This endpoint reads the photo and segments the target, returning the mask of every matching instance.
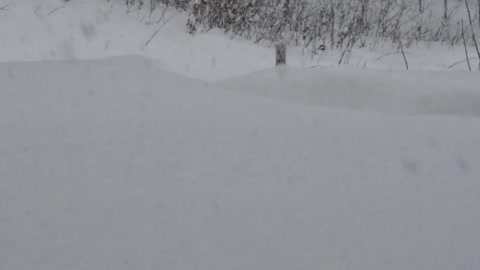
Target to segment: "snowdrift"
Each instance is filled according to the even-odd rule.
[[[220,269],[357,269],[361,270],[382,269],[476,269],[480,264],[480,211],[480,143],[480,120],[474,117],[401,115],[312,106],[225,91],[218,86],[189,79],[161,69],[152,61],[134,57],[107,60],[72,62],[9,63],[0,65],[0,269]],[[282,85],[311,94],[297,72],[284,70]],[[255,87],[266,82],[278,88],[278,81],[268,81],[264,73],[236,82]],[[338,85],[351,86],[347,72],[323,71],[333,77],[346,78]],[[389,97],[383,86],[362,89],[381,94],[381,98]],[[425,77],[424,91],[437,91],[426,86],[440,77]],[[370,85],[369,76],[363,80],[359,76],[353,85]],[[346,87],[341,94],[350,103],[349,91]],[[360,105],[350,107],[362,108],[365,101],[356,96]]]
[[[480,117],[480,79],[477,73],[437,71],[433,72],[422,71],[412,72],[363,70],[343,68],[322,68],[300,69],[284,67],[227,79],[214,84],[236,92],[247,93],[286,101],[312,105],[318,105],[368,111],[372,111],[402,114],[443,114],[476,117]]]
[[[70,1],[66,3],[62,0],[20,0],[11,2],[6,11],[0,11],[0,62],[52,60],[99,59],[118,56],[139,55],[159,60],[166,69],[195,78],[206,80],[217,80],[271,67],[274,65],[274,49],[262,47],[245,40],[231,39],[219,30],[193,36],[186,31],[187,14],[168,9],[163,19],[160,19],[163,11],[159,9],[152,14],[145,8],[140,10],[136,8],[128,12],[124,1]],[[161,29],[150,42],[146,44],[158,29]],[[170,19],[164,26],[164,20]]]

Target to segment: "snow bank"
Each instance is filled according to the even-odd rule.
[[[160,20],[162,9],[150,15],[147,9],[127,11],[124,1],[87,1],[77,0],[66,3],[62,0],[22,0],[11,3],[8,9],[0,12],[0,61],[70,60],[75,59],[95,59],[129,55],[140,55],[159,60],[167,69],[195,78],[207,80],[217,80],[274,66],[274,53],[272,49],[256,45],[249,41],[238,39],[232,40],[221,32],[214,31],[194,36],[187,33],[186,28],[187,15],[171,9],[165,14],[164,19]],[[160,27],[161,29],[148,45],[145,44]],[[163,22],[170,18],[169,22],[162,27]]]
[[[480,263],[480,211],[480,143],[480,120],[476,118],[383,114],[305,105],[225,91],[218,86],[189,79],[158,68],[152,61],[134,57],[95,61],[18,63],[0,64],[0,269],[264,269],[399,269],[476,269]],[[285,71],[283,83],[301,92],[302,72]],[[247,79],[266,83],[264,74]],[[357,85],[370,85],[369,77],[356,81]],[[436,75],[424,78],[435,86]],[[331,71],[329,76],[345,76],[343,72]],[[384,88],[378,87],[369,91],[382,92]]]
[[[123,1],[105,0],[94,1],[78,0],[66,2],[62,0],[20,0],[14,1],[0,0],[0,7],[10,3],[5,10],[0,11],[0,62],[50,60],[95,59],[129,55],[139,55],[158,60],[164,68],[190,77],[207,81],[214,81],[274,67],[274,48],[269,48],[270,44],[258,45],[252,42],[238,38],[232,39],[220,31],[212,31],[192,36],[186,32],[187,15],[183,13],[176,13],[172,8],[166,12],[164,20],[160,20],[161,13],[160,9],[150,15],[148,9],[128,11]],[[451,65],[465,59],[463,46],[451,49],[434,44],[425,45],[419,44],[411,48],[405,48],[410,70],[446,70]],[[354,49],[349,57],[348,67],[369,68],[400,70],[405,70],[403,56],[397,52],[398,45],[378,45],[373,52],[370,48]],[[343,50],[328,50],[323,54],[312,59],[299,48],[288,48],[288,64],[297,67],[306,67],[315,65],[328,66],[337,66]],[[467,63],[460,63],[451,68],[457,70],[467,70]],[[144,45],[161,26],[161,29],[148,45]],[[475,56],[475,50],[470,47],[470,56]],[[162,27],[164,21],[171,17],[170,21]],[[472,59],[472,66],[476,67],[478,63]]]
[[[252,74],[224,80],[215,84],[224,88],[243,93],[248,93],[272,98],[312,105],[318,105],[368,111],[375,111],[402,114],[445,114],[476,117],[480,116],[480,79],[476,73],[458,72],[411,72],[363,70],[342,68],[329,68],[295,69],[284,67],[279,69],[272,69]]]

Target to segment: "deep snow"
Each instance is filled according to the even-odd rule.
[[[158,13],[149,18],[144,10],[127,13],[122,1],[107,1],[17,0],[0,13],[0,269],[89,269],[241,269],[276,270],[305,269],[370,270],[375,269],[424,270],[478,269],[480,260],[480,96],[478,73],[425,71],[404,73],[403,59],[387,46],[374,52],[354,50],[349,67],[331,68],[337,64],[340,52],[329,52],[315,60],[290,47],[287,67],[273,69],[273,49],[236,38],[232,40],[217,31],[191,36],[185,32],[185,14],[177,14],[146,47],[145,43],[161,24],[150,23],[158,19]],[[464,58],[462,47],[447,51],[434,44],[433,49],[419,48],[406,50],[411,70],[446,70],[451,64]],[[457,65],[451,69],[465,70],[467,65]],[[0,0],[0,6],[10,1]]]
[[[172,18],[158,33],[149,44],[145,45],[155,31],[161,27],[163,21],[158,23],[161,13],[160,8],[150,16],[148,9],[132,10],[128,13],[123,1],[118,0],[104,1],[75,0],[66,3],[62,0],[18,0],[12,2],[6,10],[0,11],[0,62],[52,60],[94,59],[128,55],[139,55],[158,60],[158,63],[166,69],[194,78],[206,81],[215,81],[274,67],[274,48],[268,44],[255,45],[250,41],[238,38],[232,39],[219,31],[211,31],[193,36],[187,33],[186,28],[187,14],[177,13],[172,9],[168,10],[164,19]],[[450,68],[452,64],[463,61],[465,57],[463,46],[452,48],[435,44],[426,45],[418,44],[410,48],[404,48],[411,70],[467,70],[467,63],[460,63]],[[406,70],[402,55],[398,53],[397,45],[379,45],[373,52],[369,48],[353,50],[348,66],[360,69]],[[288,65],[296,67],[324,66],[328,67],[337,66],[342,50],[327,50],[324,54],[314,57],[302,53],[302,49],[290,47],[288,51]],[[6,0],[0,0],[0,7],[11,2]],[[474,48],[470,48],[470,58],[476,55]],[[472,60],[473,69],[477,68],[478,60]]]
[[[350,108],[331,108],[226,91],[219,86],[189,79],[158,68],[153,61],[135,57],[125,57],[108,60],[17,63],[0,64],[0,269],[276,269],[419,269],[476,269],[480,264],[480,192],[480,119],[474,116],[448,115],[389,114],[354,110]],[[303,79],[295,70],[284,69],[287,85]],[[377,76],[380,86],[396,78],[397,87],[401,88],[402,76]],[[436,77],[422,74],[418,79],[433,81]]]
[[[286,101],[312,105],[318,105],[368,111],[374,111],[401,114],[442,114],[462,116],[480,117],[480,79],[477,73],[445,71],[419,71],[415,72],[397,71],[363,70],[351,68],[331,68],[321,67],[306,69],[282,67],[277,69],[271,69],[247,75],[230,78],[214,83],[214,85],[237,92],[257,95]]]
[[[189,35],[186,30],[187,15],[170,9],[163,19],[172,18],[161,30],[147,46],[145,44],[163,24],[163,20],[158,24],[161,13],[160,9],[150,16],[147,10],[134,10],[128,13],[123,1],[91,1],[77,0],[66,3],[62,0],[22,0],[13,2],[6,11],[0,11],[0,62],[19,61],[94,59],[128,55],[140,55],[155,59],[167,69],[192,77],[205,80],[216,80],[272,67],[274,60],[272,49],[256,45],[249,41],[236,39],[232,40],[221,32],[212,32],[195,36]]]

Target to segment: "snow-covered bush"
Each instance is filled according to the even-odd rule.
[[[155,5],[158,4],[162,4],[168,6],[172,6],[178,9],[183,10],[187,10],[188,6],[189,7],[191,0],[149,0],[152,1]]]
[[[440,42],[453,46],[462,42],[460,19],[465,17],[463,10],[463,0],[449,0],[445,1],[433,0],[240,0],[150,0],[152,7],[157,5],[170,6],[187,11],[191,14],[187,24],[188,31],[193,34],[199,31],[206,31],[216,28],[221,29],[231,36],[241,36],[255,41],[273,43],[280,42],[289,42],[298,46],[302,46],[310,52],[316,54],[328,48],[346,48],[356,46],[372,48],[384,42],[409,46],[415,42]],[[480,6],[475,0],[467,0],[472,2],[472,6]],[[143,2],[148,0],[126,0]],[[471,37],[467,37],[468,42],[472,41]],[[478,13],[474,19],[478,21]],[[465,31],[471,33],[470,28]]]

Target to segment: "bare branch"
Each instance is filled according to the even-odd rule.
[[[468,62],[466,61],[468,60],[463,60],[456,62],[447,67],[449,69],[450,69],[455,66],[463,63]],[[468,61],[473,60],[478,59],[477,57],[471,57],[467,59],[469,60]]]
[[[150,38],[145,44],[145,46],[149,46],[148,45],[153,39],[167,23],[179,12],[176,12],[174,13],[165,21],[163,23],[154,33]]]
[[[469,22],[471,29],[473,41],[477,52],[478,57],[480,58],[480,52],[476,39],[475,33],[474,31],[472,18],[468,2],[469,1],[465,0],[465,3],[467,10],[469,21]]]
[[[409,67],[407,59],[404,51],[402,42],[400,40],[399,43],[401,51],[405,64],[407,71],[409,70]]]
[[[384,58],[385,57],[392,55],[400,54],[402,52],[396,51],[398,52],[392,52],[385,54],[381,56],[376,59],[375,58],[375,62],[376,62]]]
[[[61,9],[65,8],[65,6],[61,6],[61,7],[56,8],[47,14],[47,16],[49,16],[58,10]]]
[[[42,3],[38,5],[34,12],[35,14],[39,11],[43,4],[44,3]]]
[[[0,6],[0,10],[6,11],[10,9],[7,8],[16,0],[13,0],[11,1],[5,5],[1,7]]]
[[[473,70],[471,68],[470,61],[469,59],[467,46],[465,37],[464,28],[464,22],[462,18],[461,23],[461,25],[462,35],[464,46],[466,58],[466,61],[468,65],[469,71]]]

